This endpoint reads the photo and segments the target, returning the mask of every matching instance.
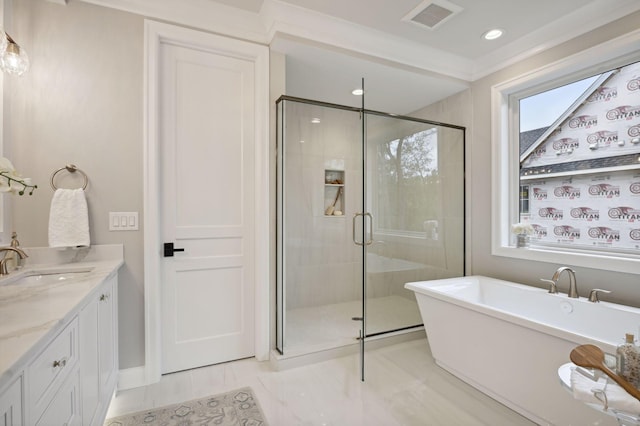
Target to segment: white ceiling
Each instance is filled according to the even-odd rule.
[[[360,85],[361,78],[365,77],[365,106],[370,109],[405,114],[465,89],[471,81],[522,58],[553,46],[627,14],[640,10],[639,0],[447,0],[463,10],[433,30],[404,21],[403,17],[426,0],[208,0],[261,16],[267,15],[286,6],[286,11],[273,19],[281,24],[270,42],[272,49],[287,54],[287,95],[350,105],[359,105],[348,92]],[[329,42],[332,30],[341,36],[340,26],[345,24],[354,28],[353,37],[345,41],[346,49]],[[506,32],[502,38],[490,42],[482,39],[481,35],[490,28],[501,28]],[[380,45],[381,56],[363,48],[357,53],[350,46],[363,46],[372,40]],[[319,24],[306,32],[301,20],[310,16]],[[407,61],[395,61],[402,55],[397,46],[406,46]],[[314,41],[313,30],[318,34],[318,28],[327,32]],[[295,34],[287,34],[287,29],[296,27]],[[455,71],[449,74],[447,67]]]
[[[476,59],[504,46],[508,43],[540,29],[555,20],[559,20],[578,9],[596,1],[587,0],[449,0],[464,9],[434,31],[401,19],[424,1],[417,0],[281,0],[285,2],[382,31],[386,33],[439,49],[470,59]],[[499,40],[488,42],[481,38],[482,33],[493,28],[503,28],[507,33]],[[257,7],[258,0],[240,0],[239,3],[252,3]]]

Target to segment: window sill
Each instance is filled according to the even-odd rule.
[[[492,255],[524,260],[552,263],[559,265],[575,266],[601,270],[636,274],[640,274],[640,256],[631,254],[627,255],[622,254],[612,255],[600,252],[581,250],[569,251],[565,249],[561,251],[543,247],[532,246],[527,248],[517,248],[513,246],[499,246],[492,249]]]

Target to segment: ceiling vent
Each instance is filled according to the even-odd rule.
[[[401,19],[404,21],[413,23],[432,30],[436,28],[463,10],[463,8],[448,1],[444,0],[425,0],[405,16]]]

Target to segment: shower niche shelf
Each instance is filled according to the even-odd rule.
[[[344,216],[344,170],[325,169],[324,174],[324,202],[325,208],[324,215],[327,217],[339,218]]]

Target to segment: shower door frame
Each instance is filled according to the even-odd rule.
[[[276,217],[276,231],[275,229],[276,240],[276,321],[275,327],[276,333],[276,340],[275,338],[276,349],[281,355],[285,354],[284,345],[286,318],[286,295],[284,290],[286,281],[284,274],[286,257],[284,255],[284,244],[278,244],[278,241],[284,240],[284,233],[283,220],[285,199],[284,182],[284,167],[282,167],[284,160],[284,147],[279,145],[286,122],[286,115],[280,106],[282,101],[289,101],[359,113],[363,119],[362,108],[347,106],[285,95],[281,95],[275,102],[276,106]],[[362,335],[364,335],[364,322],[362,322]],[[363,202],[362,206],[364,206],[364,197]],[[363,311],[360,315],[364,315]],[[364,288],[364,281],[362,285]]]
[[[366,130],[366,119],[368,115],[385,117],[460,130],[462,134],[462,205],[463,209],[462,218],[462,276],[466,275],[466,127],[425,119],[371,110],[361,107],[353,107],[285,95],[281,95],[276,101],[276,149],[277,153],[276,172],[276,240],[276,335],[276,348],[280,354],[285,355],[284,339],[286,307],[284,290],[286,281],[283,274],[285,262],[283,244],[278,244],[278,240],[282,243],[284,232],[282,217],[285,198],[285,194],[283,190],[284,180],[284,170],[281,170],[284,159],[284,147],[280,143],[286,122],[282,101],[288,101],[355,112],[359,112],[362,125],[361,141],[363,178],[362,183],[362,215],[361,232],[363,237],[362,246],[362,275],[361,318],[352,318],[356,320],[361,320],[361,338],[359,338],[362,380],[364,380],[364,344],[368,338],[398,332],[422,328],[423,324],[409,326],[368,334],[365,326],[366,322],[367,266],[366,262],[367,216],[370,226],[372,219],[370,212],[366,212],[367,202],[366,195],[367,175],[371,173],[368,169],[367,163]]]

